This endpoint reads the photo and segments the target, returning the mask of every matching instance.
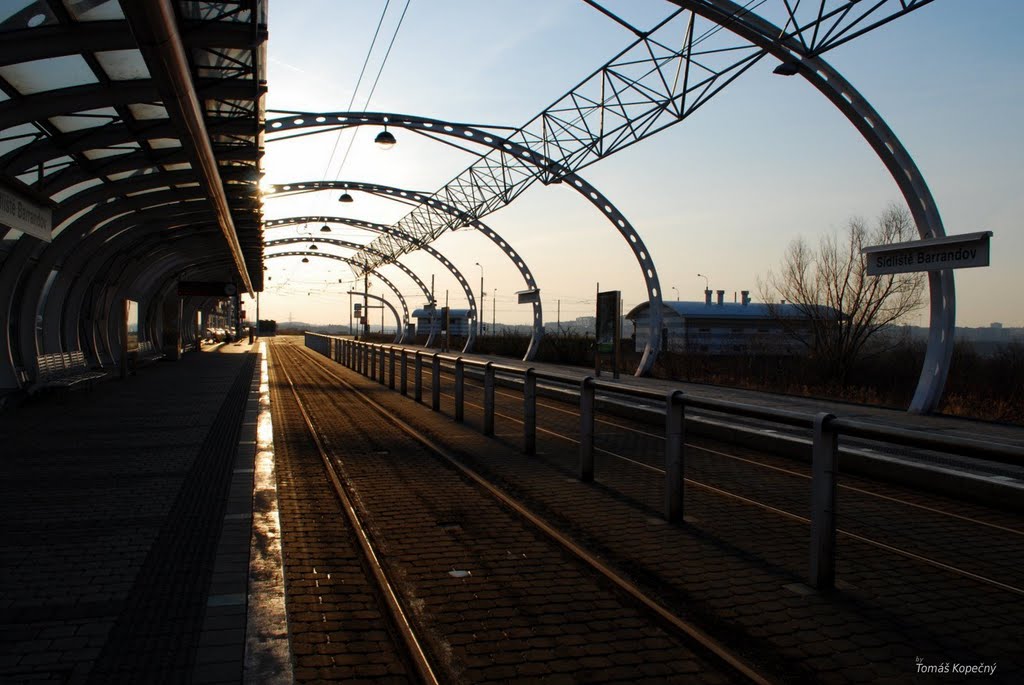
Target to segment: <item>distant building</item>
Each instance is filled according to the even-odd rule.
[[[792,304],[777,304],[751,303],[748,291],[742,291],[741,302],[724,303],[724,290],[717,291],[717,302],[712,302],[712,290],[705,290],[705,302],[662,302],[662,350],[676,352],[696,352],[708,354],[741,354],[746,353],[801,354],[805,348],[793,335],[799,335],[805,315],[799,306]],[[650,303],[646,302],[635,307],[625,315],[634,325],[636,351],[642,351],[648,342]],[[779,319],[786,319],[785,327]]]
[[[441,333],[441,322],[442,310],[439,306],[435,313],[427,309],[417,309],[413,312],[413,316],[416,320],[416,333],[422,335],[429,335],[431,328],[431,317],[433,313],[436,317],[434,324],[437,333]],[[449,313],[449,335],[463,337],[467,337],[469,333],[469,309],[458,309],[450,308]]]

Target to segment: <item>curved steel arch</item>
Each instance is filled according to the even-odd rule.
[[[423,250],[442,263],[455,278],[463,289],[469,303],[470,318],[475,321],[477,309],[474,295],[468,281],[451,261],[441,253],[429,246],[423,246]],[[337,239],[301,237],[303,238],[290,238],[267,241],[263,244],[267,247],[300,242],[319,242],[351,248],[357,251],[365,249],[365,245]],[[469,333],[462,351],[466,353],[471,352],[475,338],[475,326],[469,326]],[[357,222],[350,225],[371,230],[378,228],[390,231],[391,227],[365,222]],[[350,263],[360,269],[372,271],[377,267],[366,268],[364,264],[353,257]]]
[[[273,195],[283,195],[329,189],[345,188],[349,190],[356,190],[398,201],[407,201],[425,203],[429,198],[428,194],[386,186],[359,182],[327,181],[318,181],[299,184],[273,184],[267,194]],[[528,290],[540,290],[533,275],[520,254],[489,226],[478,220],[473,219],[469,224],[489,238],[513,264],[520,274]],[[539,297],[532,304],[533,323],[531,329],[531,337],[522,361],[532,361],[536,356],[544,334],[542,305]],[[347,218],[324,216],[308,216],[264,221],[265,228],[300,223],[348,223]],[[457,209],[446,203],[440,203],[435,206],[444,211],[454,214],[462,214]],[[303,189],[287,191],[282,190],[283,186],[294,187],[301,184]],[[409,240],[415,239],[409,235]]]
[[[648,340],[635,374],[639,376],[647,375],[653,367],[660,349],[662,320],[662,298],[659,280],[653,259],[636,230],[610,200],[573,171],[524,145],[482,128],[434,119],[394,113],[372,113],[329,112],[325,113],[304,113],[266,121],[267,134],[309,128],[327,127],[331,130],[353,126],[378,125],[404,128],[423,133],[449,136],[487,146],[504,157],[514,158],[518,163],[535,167],[535,176],[547,183],[568,182],[571,187],[602,212],[624,239],[641,269],[648,298],[651,303]],[[445,198],[430,196],[421,208],[428,218],[451,217],[454,213],[442,211],[438,205],[445,203],[456,208],[462,200],[472,203],[472,212],[455,213],[454,218],[439,218],[440,224],[446,227],[469,223],[494,210],[509,203],[526,188],[507,185],[507,192],[491,198],[477,199],[468,187],[457,190],[445,189]],[[416,236],[415,248],[409,248],[406,244],[386,243],[388,250],[377,249],[376,254],[384,254],[383,259],[389,259],[426,245],[429,241],[421,236]],[[371,260],[367,255],[364,263],[373,266],[380,257]],[[408,235],[400,226],[401,220],[395,227]],[[409,222],[414,225],[425,222],[414,220]]]
[[[407,324],[410,317],[409,307],[404,297],[395,285],[378,271],[374,270],[373,275],[378,278],[393,291],[399,300],[403,310],[403,319],[399,321],[397,311],[392,308],[398,322],[398,332],[394,342],[399,343],[404,342],[407,334],[407,326],[403,325],[403,321]],[[337,260],[352,265],[352,260],[343,256],[315,251],[289,251],[285,252],[264,255],[265,259],[293,256],[318,257]],[[376,298],[373,294],[366,293],[367,297]],[[431,334],[427,347],[434,338]]]
[[[764,50],[792,67],[816,88],[849,120],[875,152],[888,170],[899,188],[914,218],[921,238],[944,237],[945,230],[933,197],[919,169],[899,139],[865,98],[829,64],[811,51],[794,34],[788,34],[770,22],[729,0],[669,0],[675,4],[707,18]],[[929,340],[921,375],[909,408],[910,412],[929,413],[938,407],[949,371],[955,328],[955,293],[953,270],[929,272],[930,312]]]
[[[346,294],[362,296],[366,298],[377,300],[390,309],[395,317],[396,321],[396,325],[399,329],[403,328],[402,322],[399,319],[398,313],[393,306],[386,300],[383,297],[366,292],[349,290]],[[399,336],[404,337],[404,333],[400,331],[394,342],[400,343]]]

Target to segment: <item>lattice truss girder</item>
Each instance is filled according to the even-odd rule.
[[[760,31],[762,17],[783,26],[783,34],[767,37],[786,48],[795,61],[816,56],[925,5],[933,0],[823,0],[814,3],[797,0],[753,0],[744,5],[718,0],[673,0],[680,8],[519,129],[508,135],[506,149],[489,152],[435,193],[434,197],[464,211],[465,221],[425,204],[412,210],[395,225],[416,239],[414,243],[401,243],[384,234],[373,241],[359,258],[372,268],[438,238],[443,233],[480,218],[511,202],[537,180],[547,183],[558,182],[567,171],[577,171],[687,118],[768,53],[727,29],[733,28]]]

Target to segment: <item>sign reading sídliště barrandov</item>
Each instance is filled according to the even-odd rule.
[[[989,240],[993,233],[987,231],[932,239],[866,247],[861,250],[867,261],[867,274],[872,275],[880,275],[937,270],[988,266],[990,262],[990,247]]]

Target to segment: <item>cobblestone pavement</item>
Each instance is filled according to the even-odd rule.
[[[736,675],[661,626],[592,571],[447,466],[373,410],[358,402],[345,390],[323,386],[318,375],[289,367],[318,428],[322,431],[369,527],[386,568],[396,583],[445,682],[641,682],[733,682]],[[284,356],[275,344],[275,361]],[[290,543],[286,527],[286,558]]]

